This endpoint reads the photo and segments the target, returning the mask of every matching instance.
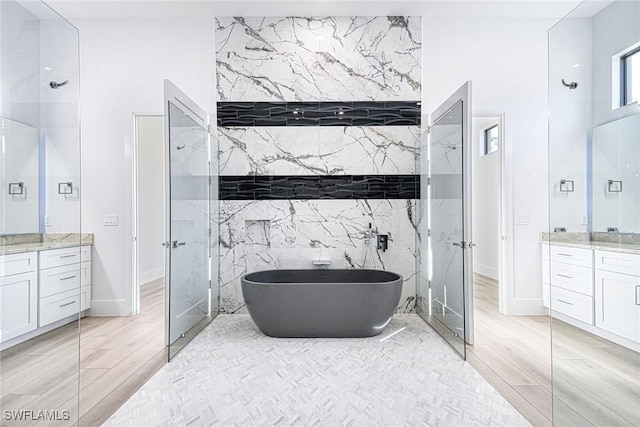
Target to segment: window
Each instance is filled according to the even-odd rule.
[[[488,128],[483,131],[483,155],[489,154],[494,152],[498,150],[499,146],[499,130],[498,123]]]
[[[640,102],[640,47],[626,54],[621,57],[621,107],[636,102]]]

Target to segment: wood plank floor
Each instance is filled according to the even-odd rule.
[[[74,322],[1,352],[0,357],[0,409],[5,410],[28,410],[69,411],[70,421],[56,421],[56,425],[76,425],[79,416],[81,426],[94,426],[102,424],[112,414],[167,362],[167,352],[164,342],[164,283],[161,279],[141,286],[141,313],[133,317],[85,317],[79,322]],[[24,426],[39,425],[37,421],[18,421],[14,423],[3,420],[3,424]]]
[[[498,313],[498,288],[495,280],[474,273],[475,317],[475,345],[467,347],[467,361],[491,384],[534,426],[550,426],[552,417],[550,316],[508,316]]]
[[[498,313],[498,290],[496,281],[480,275],[474,275],[476,345],[468,347],[468,361],[519,411],[535,426],[550,426],[552,417],[555,426],[640,426],[640,354],[548,316],[506,316]],[[551,380],[551,356],[553,350],[553,387]]]

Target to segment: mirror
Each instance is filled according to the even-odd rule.
[[[592,189],[593,211],[593,231],[598,232],[617,231],[621,233],[640,233],[640,173],[640,114],[635,114],[604,124],[593,129],[592,142]]]
[[[0,224],[0,235],[39,233],[40,214],[39,201],[40,197],[39,184],[39,140],[38,129],[16,121],[0,117],[0,160],[1,186],[0,209],[2,220]]]

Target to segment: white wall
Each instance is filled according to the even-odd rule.
[[[35,127],[40,127],[40,74],[39,70],[40,62],[40,31],[39,18],[14,1],[1,1],[0,6],[0,36],[2,43],[0,62],[2,79],[0,81],[0,115]]]
[[[82,231],[95,233],[95,243],[93,255],[93,282],[91,315],[130,315],[132,311],[132,224],[132,159],[133,113],[163,112],[163,79],[170,79],[206,110],[212,111],[214,103],[214,71],[213,18],[186,18],[182,19],[89,19],[72,21],[80,29],[83,199],[82,208]],[[119,218],[119,226],[103,226],[104,214],[116,214]]]
[[[473,100],[474,114],[505,113],[505,138],[507,210],[507,284],[508,314],[542,314],[541,267],[539,233],[548,229],[547,158],[547,31],[554,23],[555,19],[443,18],[425,18],[423,24],[424,56],[423,78],[425,99],[422,105],[426,112],[431,111],[466,80],[473,80]],[[529,225],[513,225],[515,216],[529,218]]]
[[[590,136],[592,85],[591,78],[592,56],[591,51],[592,39],[591,18],[567,18],[555,25],[549,34],[549,76],[550,80],[549,129],[549,154],[550,228],[563,227],[569,232],[588,232],[587,222],[582,217],[588,214],[587,197],[589,192],[587,170],[588,143]],[[574,181],[574,192],[560,192],[560,183],[562,179]],[[575,82],[579,85],[573,90],[562,85],[562,78],[568,83]]]
[[[501,147],[495,152],[480,156],[483,146],[483,130],[492,125],[497,123],[498,117],[474,117],[472,123],[472,213],[473,235],[472,240],[476,244],[473,255],[473,272],[498,280],[500,203],[500,153]]]
[[[593,127],[625,115],[639,112],[638,106],[629,106],[621,108],[612,109],[613,103],[612,89],[617,90],[619,78],[617,78],[617,73],[613,76],[612,57],[624,50],[640,42],[640,1],[615,1],[592,18],[593,44],[593,99],[592,103]]]
[[[164,168],[164,129],[162,116],[137,116],[138,200],[138,215],[140,219],[138,226],[138,244],[140,285],[144,284],[164,276],[165,256],[165,251],[161,244],[164,240],[164,203],[165,191]]]

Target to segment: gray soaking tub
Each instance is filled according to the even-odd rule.
[[[328,269],[313,269],[311,270],[273,270],[250,273],[241,278],[241,284],[243,297],[250,315],[260,330],[266,335],[276,337],[368,337],[380,334],[391,318],[399,302],[402,288],[402,277],[396,273],[378,270]]]

